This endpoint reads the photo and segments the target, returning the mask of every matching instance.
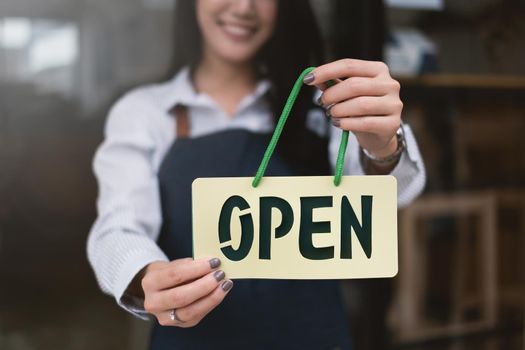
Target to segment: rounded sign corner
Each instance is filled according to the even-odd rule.
[[[192,188],[196,186],[197,184],[198,186],[198,183],[202,181],[205,178],[197,178],[193,180],[192,183]]]
[[[390,271],[390,273],[385,277],[389,278],[393,278],[397,276],[399,272],[399,269],[397,265],[396,265],[392,271]]]
[[[397,186],[397,178],[395,176],[391,175],[390,175],[385,176],[389,179],[389,181],[393,182],[394,185]]]

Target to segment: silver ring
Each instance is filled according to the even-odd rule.
[[[181,320],[177,317],[176,313],[176,309],[172,309],[170,313],[170,319],[175,322],[179,323],[183,323],[185,322]]]

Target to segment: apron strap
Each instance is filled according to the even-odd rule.
[[[171,113],[175,119],[175,127],[176,135],[177,139],[188,138],[190,133],[190,123],[187,109],[186,105],[178,104],[172,108]]]

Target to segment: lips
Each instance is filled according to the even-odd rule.
[[[218,20],[218,24],[222,30],[227,36],[236,41],[242,41],[249,40],[254,35],[257,30],[257,27],[253,25],[228,21],[224,21]]]

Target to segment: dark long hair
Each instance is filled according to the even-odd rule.
[[[323,47],[321,35],[314,13],[309,1],[301,0],[280,0],[278,4],[278,12],[273,35],[257,54],[255,58],[255,64],[264,68],[261,78],[268,78],[272,84],[272,88],[268,96],[274,119],[277,120],[291,88],[299,73],[306,67],[320,65],[324,61]],[[178,0],[175,8],[174,57],[170,73],[171,77],[183,67],[188,65],[193,68],[200,62],[203,38],[196,17],[196,0]],[[313,88],[303,87],[303,91],[298,98],[291,116],[282,139],[280,148],[293,157],[300,153],[304,154],[308,152],[302,143],[297,143],[298,139],[304,139],[305,128],[304,114],[312,105]]]

